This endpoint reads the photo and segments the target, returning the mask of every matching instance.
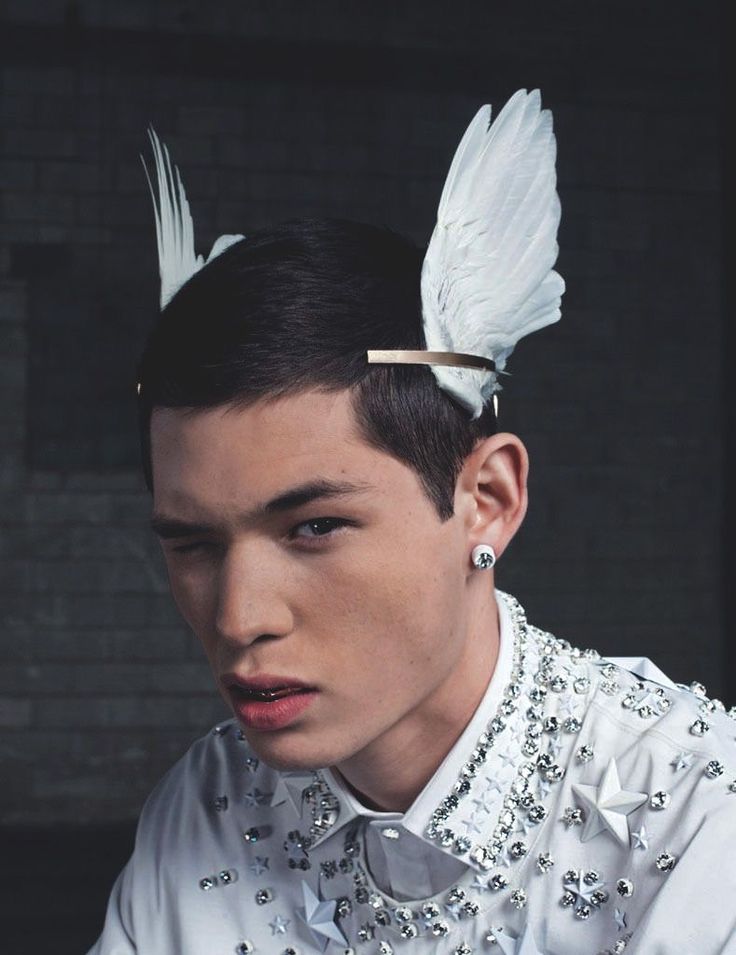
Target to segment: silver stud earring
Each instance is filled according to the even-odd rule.
[[[483,569],[488,569],[493,567],[496,562],[496,555],[493,547],[487,544],[480,544],[473,548],[471,556],[472,562],[476,568]]]

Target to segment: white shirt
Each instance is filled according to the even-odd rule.
[[[258,762],[233,719],[194,743],[155,788],[141,812],[134,851],[112,890],[103,933],[88,955],[244,955],[248,953],[363,953],[367,955],[599,955],[736,955],[736,721],[701,690],[675,685],[647,661],[627,661],[636,673],[587,650],[582,652],[526,623],[524,612],[513,597],[496,590],[501,626],[497,666],[475,714],[431,779],[405,814],[366,809],[330,769],[299,773],[280,772]]]

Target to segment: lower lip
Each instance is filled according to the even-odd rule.
[[[270,731],[282,729],[294,722],[300,714],[304,711],[317,696],[317,691],[306,691],[292,694],[270,702],[264,702],[252,700],[246,700],[239,696],[232,695],[234,709],[241,722],[245,725],[258,730]]]

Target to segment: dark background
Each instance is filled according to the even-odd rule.
[[[523,340],[512,357],[500,405],[500,426],[520,434],[531,454],[530,513],[497,572],[498,585],[519,597],[533,623],[608,655],[648,655],[676,681],[698,680],[728,704],[736,702],[736,669],[728,625],[733,601],[733,375],[734,344],[724,275],[725,119],[722,10],[717,2],[438,3],[434,2],[199,2],[4,0],[0,22],[3,210],[0,249],[0,602],[0,831],[4,953],[26,955],[52,944],[55,955],[85,952],[99,932],[111,881],[127,857],[140,804],[165,769],[224,713],[195,640],[175,613],[159,548],[145,528],[151,505],[138,470],[134,363],[158,307],[158,272],[152,209],[139,152],[153,165],[145,127],[152,121],[181,170],[194,216],[196,249],[206,255],[216,237],[303,215],[335,215],[388,225],[426,243],[452,153],[478,106],[490,101],[495,114],[517,87],[539,88],[555,119],[562,218],[558,269],[567,281],[562,321]]]

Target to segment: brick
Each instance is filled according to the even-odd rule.
[[[68,196],[52,195],[44,195],[36,192],[31,194],[17,193],[7,193],[3,199],[4,214],[7,219],[12,220],[45,222],[55,219],[67,220],[72,218],[74,206],[72,198]]]
[[[7,728],[17,728],[30,727],[32,718],[32,708],[29,700],[4,698],[0,697],[0,727]]]

